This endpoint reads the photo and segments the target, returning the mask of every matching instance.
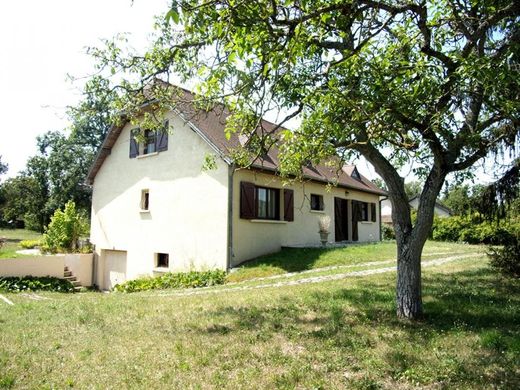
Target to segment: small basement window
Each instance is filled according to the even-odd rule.
[[[157,268],[168,268],[169,266],[169,254],[165,253],[157,253],[156,258],[157,258],[156,263]]]
[[[140,206],[142,211],[148,211],[149,209],[149,191],[148,189],[144,189],[141,193],[141,206]]]
[[[323,195],[313,194],[311,194],[310,198],[310,202],[311,210],[322,211],[324,210],[324,206]]]

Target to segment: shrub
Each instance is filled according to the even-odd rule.
[[[512,241],[520,228],[518,222],[512,223],[502,222],[500,225],[495,222],[485,221],[479,220],[478,216],[472,215],[467,216],[456,216],[445,218],[435,218],[431,235],[434,240],[442,241],[465,242],[472,244],[504,245]]]
[[[382,234],[383,240],[393,240],[396,238],[394,228],[391,226],[386,224],[382,224]]]
[[[492,267],[507,276],[511,276],[516,278],[520,278],[520,241],[518,236],[516,236],[508,243],[501,248],[490,248],[488,255],[490,258],[490,263]]]
[[[0,277],[0,291],[12,292],[31,291],[41,291],[72,292],[74,291],[74,286],[69,281],[51,277],[36,277],[29,276],[25,277]]]
[[[158,289],[181,288],[191,288],[204,287],[223,284],[225,282],[226,272],[221,270],[211,270],[209,271],[197,272],[193,271],[185,273],[169,273],[156,277],[147,277],[131,280],[115,286],[112,290],[120,292],[128,292],[126,293]]]
[[[53,253],[60,252],[75,252],[78,248],[78,241],[80,236],[88,233],[88,223],[85,217],[76,210],[75,202],[69,201],[65,206],[64,211],[56,210],[43,236],[42,247],[44,251]]]
[[[41,245],[41,244],[40,240],[21,240],[19,244],[22,248],[27,249],[32,249],[36,247]]]

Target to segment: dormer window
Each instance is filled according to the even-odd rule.
[[[129,157],[131,158],[158,153],[168,149],[168,121],[164,121],[164,129],[156,131],[152,130],[144,130],[144,132],[138,128],[131,130],[129,144],[130,144]]]
[[[355,166],[351,174],[351,177],[359,181],[361,181],[361,177],[356,167]]]
[[[156,136],[156,132],[150,130],[146,130],[144,135],[145,139],[145,143],[142,148],[142,154],[148,154],[156,152],[156,142],[157,138]]]

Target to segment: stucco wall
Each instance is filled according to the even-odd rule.
[[[64,266],[66,265],[73,274],[79,281],[82,286],[92,286],[93,254],[57,254],[59,255],[37,256],[33,256],[25,258],[9,259],[4,259],[0,260],[0,276],[6,276],[21,277],[26,276],[43,277],[47,276],[59,278],[64,278]]]
[[[239,170],[234,173],[233,184],[233,255],[232,264],[235,265],[264,254],[278,251],[283,246],[295,246],[316,245],[320,244],[320,238],[318,232],[318,220],[321,215],[329,215],[331,219],[331,233],[329,237],[329,242],[335,242],[334,227],[334,197],[372,203],[376,203],[376,222],[358,222],[359,242],[374,241],[379,241],[379,196],[358,191],[336,187],[332,187],[328,191],[326,186],[318,183],[312,182],[297,183],[284,187],[282,181],[276,176],[249,170]],[[294,221],[290,222],[280,221],[264,221],[240,219],[240,181],[252,182],[259,186],[278,188],[288,188],[294,190]],[[324,202],[324,212],[310,210],[310,194],[322,195]],[[352,238],[352,225],[350,221],[349,226],[349,237]],[[283,214],[283,200],[281,199],[281,213]],[[349,208],[349,217],[352,212]]]
[[[205,154],[215,152],[175,114],[171,113],[167,116],[170,122],[170,131],[167,151],[129,159],[130,130],[135,126],[126,125],[96,176],[93,187],[91,239],[96,248],[96,274],[100,276],[104,262],[102,250],[118,250],[127,252],[126,278],[131,279],[143,274],[151,274],[155,266],[155,253],[166,253],[170,255],[170,271],[187,270],[191,268],[227,268],[227,223],[228,167],[220,158],[216,159],[217,168],[203,173],[202,169]],[[148,213],[140,211],[141,193],[144,188],[149,190],[150,205]]]
[[[0,260],[0,276],[7,276],[18,277],[29,276],[42,277],[47,276],[59,278],[64,278],[64,256],[32,256],[32,257],[12,259],[4,259]]]
[[[64,265],[68,267],[73,274],[80,282],[82,286],[92,286],[93,266],[93,254],[66,254],[64,257]]]

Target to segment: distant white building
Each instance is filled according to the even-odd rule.
[[[392,222],[392,207],[390,199],[386,199],[381,202],[381,219],[382,223],[391,224]],[[443,205],[438,202],[436,202],[434,210],[434,215],[441,217],[448,217],[452,215],[452,211],[447,207]],[[419,205],[419,196],[417,195],[409,199],[409,203],[411,208],[417,210]]]

